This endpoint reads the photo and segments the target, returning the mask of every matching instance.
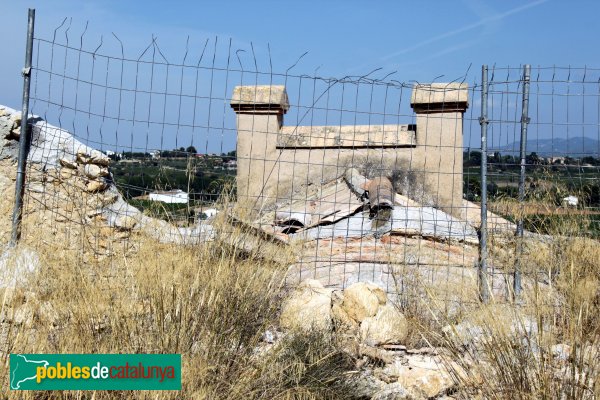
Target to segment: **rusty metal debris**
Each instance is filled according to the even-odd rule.
[[[373,228],[377,236],[391,229],[390,222],[394,205],[394,191],[391,181],[386,177],[376,177],[367,183],[366,187],[370,206],[370,212],[369,216],[372,221]]]
[[[394,209],[394,191],[391,181],[386,177],[378,177],[369,181],[366,186],[371,210],[375,212],[383,208]]]

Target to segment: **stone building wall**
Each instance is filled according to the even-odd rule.
[[[411,196],[424,203],[438,207],[455,216],[462,215],[463,115],[468,106],[468,92],[466,84],[450,83],[416,85],[412,91],[411,105],[416,115],[416,125],[284,126],[284,116],[290,107],[285,86],[239,86],[234,89],[231,105],[237,115],[237,152],[238,160],[237,181],[238,199],[251,202],[257,208],[263,208],[275,203],[302,198],[314,186],[343,175],[347,168],[353,167],[372,175],[396,175],[401,180],[413,179],[408,184],[416,187]]]

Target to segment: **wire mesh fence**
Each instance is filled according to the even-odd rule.
[[[513,298],[515,270],[523,273],[523,287],[551,283],[553,271],[524,262],[533,258],[535,245],[563,237],[599,238],[600,224],[600,70],[589,68],[533,67],[527,78],[522,67],[489,67],[486,83],[469,75],[450,83],[404,83],[378,70],[365,75],[328,78],[297,73],[298,62],[282,73],[273,71],[271,59],[259,64],[253,48],[235,49],[231,40],[208,39],[197,48],[187,44],[180,60],[169,60],[155,37],[142,52],[132,55],[116,35],[92,43],[85,30],[75,34],[65,19],[50,38],[34,37],[30,110],[31,144],[26,173],[25,218],[35,213],[65,247],[94,249],[87,257],[111,260],[114,247],[135,247],[135,234],[147,235],[164,242],[198,245],[215,239],[227,244],[227,229],[243,225],[259,239],[294,251],[286,280],[292,286],[310,277],[329,287],[346,287],[355,282],[374,282],[409,308],[415,300],[435,298],[449,311],[480,302],[482,278],[490,295],[499,300]],[[482,234],[481,196],[487,197],[484,230]],[[481,123],[487,126],[486,148],[482,148]],[[227,215],[225,224],[216,225],[217,215]],[[490,249],[481,254],[482,236]],[[523,234],[515,236],[522,223]],[[257,245],[249,241],[243,249]],[[521,140],[524,124],[527,136]]]

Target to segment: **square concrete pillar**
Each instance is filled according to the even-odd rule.
[[[423,171],[428,189],[432,195],[436,206],[453,215],[459,217],[463,216],[463,115],[468,107],[468,86],[464,83],[433,83],[431,84],[418,84],[413,89],[411,100],[411,106],[416,114],[416,135],[419,164]]]
[[[236,113],[237,131],[237,194],[239,202],[251,202],[253,208],[258,209],[273,195],[267,182],[277,176],[276,166],[278,157],[276,149],[277,136],[283,123],[283,116],[289,108],[288,97],[284,86],[264,85],[260,86],[238,86],[234,88],[230,105]]]

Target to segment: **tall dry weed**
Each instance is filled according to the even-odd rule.
[[[216,232],[214,241],[194,246],[164,244],[135,232],[126,240],[110,242],[111,255],[99,257],[94,247],[98,243],[83,241],[82,246],[64,246],[46,239],[40,230],[37,237],[30,232],[23,245],[35,249],[40,258],[38,269],[23,290],[18,290],[3,302],[4,323],[1,330],[6,339],[3,351],[2,376],[8,377],[8,353],[182,353],[183,392],[9,392],[5,385],[0,389],[2,397],[14,396],[25,399],[162,399],[191,398],[197,399],[341,398],[342,378],[349,364],[331,341],[318,341],[300,336],[288,338],[261,356],[256,350],[265,346],[263,334],[275,325],[284,289],[283,276],[294,251],[281,244],[256,239],[256,230],[244,224],[232,225],[224,212],[221,217],[215,221]],[[81,237],[101,237],[100,227],[86,227]]]
[[[537,231],[527,235],[522,244],[518,239],[492,238],[492,262],[497,266],[503,266],[510,272],[510,267],[518,264],[521,268],[525,285],[523,295],[513,304],[492,304],[482,307],[474,318],[464,320],[459,324],[433,336],[449,349],[448,364],[460,386],[466,389],[459,394],[466,399],[475,396],[487,399],[594,399],[600,397],[600,276],[600,242],[586,237],[589,233],[582,229],[587,216],[574,210],[562,210],[567,218],[540,218]],[[534,201],[523,204],[508,200],[497,201],[493,209],[515,219],[533,212],[551,215],[557,206],[537,190]]]

